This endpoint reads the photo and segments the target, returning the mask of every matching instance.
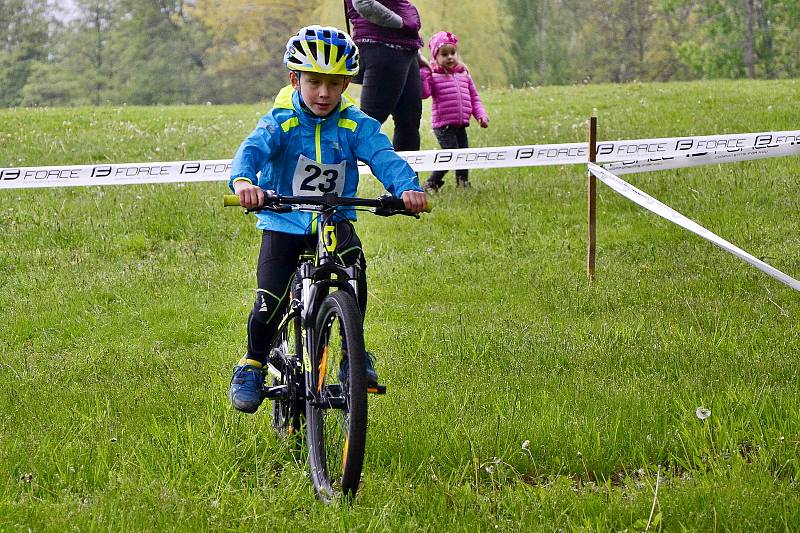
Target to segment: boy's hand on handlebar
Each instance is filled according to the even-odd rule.
[[[247,209],[252,209],[260,207],[263,205],[265,195],[264,190],[258,186],[246,181],[238,181],[234,183],[234,191],[239,198],[240,204],[243,207]]]
[[[407,210],[415,214],[419,214],[427,209],[427,197],[424,192],[414,191],[404,191],[401,197]]]

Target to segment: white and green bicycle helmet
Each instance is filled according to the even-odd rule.
[[[284,63],[289,70],[351,76],[358,74],[359,66],[359,53],[356,45],[348,34],[334,27],[325,27],[317,25],[312,25],[300,29],[297,34],[291,37],[287,43],[284,59]]]

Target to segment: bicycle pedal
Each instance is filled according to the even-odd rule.
[[[387,389],[386,385],[382,384],[378,384],[377,386],[367,388],[367,393],[371,394],[375,394],[382,395],[386,394]]]

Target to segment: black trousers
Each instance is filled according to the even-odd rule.
[[[468,143],[467,128],[463,126],[446,126],[441,128],[434,128],[434,133],[442,149],[446,149],[469,148]],[[437,170],[432,173],[428,179],[431,183],[442,184],[447,170]],[[466,182],[468,179],[468,169],[457,169],[455,172],[457,180]]]
[[[288,304],[290,283],[296,271],[300,255],[316,246],[317,239],[316,235],[298,235],[266,230],[263,234],[257,269],[258,287],[255,302],[248,319],[248,342],[247,357],[265,363],[272,345],[271,344]],[[343,263],[348,266],[360,262],[362,271],[357,281],[358,303],[363,317],[366,311],[367,296],[366,266],[360,241],[351,222],[342,221],[336,224],[337,246],[336,252]]]
[[[360,109],[383,124],[391,114],[394,122],[393,144],[396,151],[420,150],[420,137],[419,130],[422,112],[421,91],[421,84],[416,50],[401,50],[375,43],[359,43],[361,67],[360,75],[362,86]]]

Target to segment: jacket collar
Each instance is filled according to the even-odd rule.
[[[287,85],[280,90],[275,100],[273,108],[278,109],[286,109],[293,110],[302,123],[307,121],[312,124],[320,123],[338,117],[341,112],[350,107],[355,106],[355,100],[344,92],[342,95],[338,108],[330,115],[326,117],[318,117],[305,110],[301,102],[300,91],[294,89],[291,85]]]
[[[431,68],[433,72],[441,74],[447,74],[460,73],[466,71],[466,67],[463,63],[459,63],[452,69],[446,69],[434,61],[431,65]]]

